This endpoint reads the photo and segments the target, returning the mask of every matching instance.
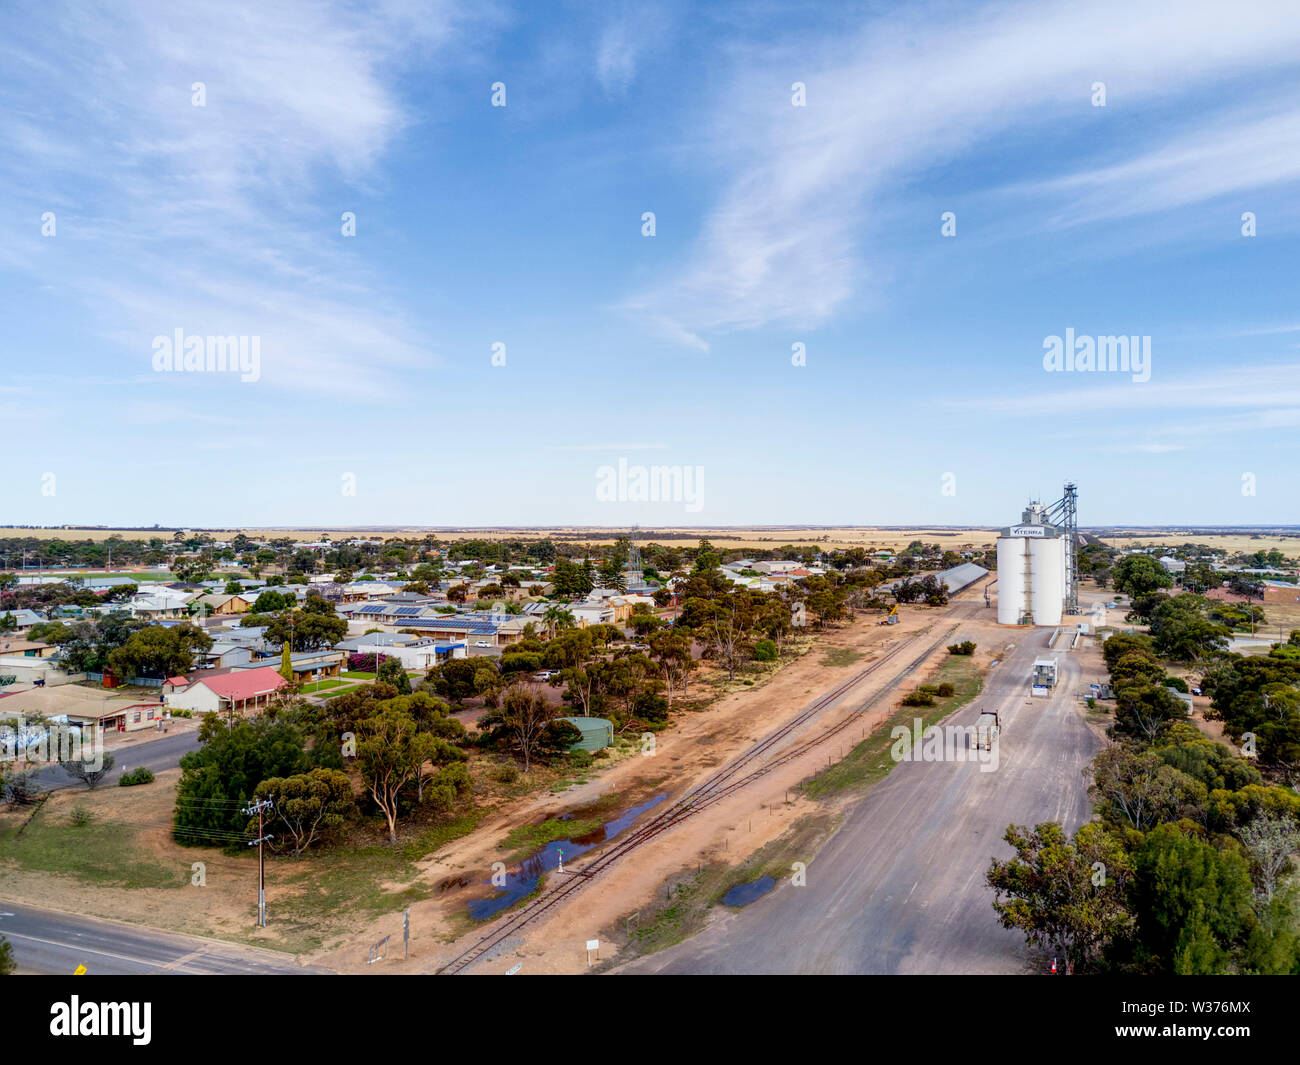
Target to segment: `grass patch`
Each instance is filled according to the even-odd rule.
[[[81,825],[50,820],[48,808],[41,808],[20,836],[16,835],[21,821],[0,827],[0,855],[26,870],[68,875],[87,883],[118,888],[180,888],[188,883],[190,870],[144,856],[135,845],[136,829],[128,825],[94,819]]]
[[[358,690],[358,685],[344,685],[343,687],[328,691],[323,691],[317,694],[320,699],[332,699]]]
[[[534,825],[521,825],[511,830],[500,846],[512,851],[512,858],[525,857],[555,841],[587,835],[599,829],[604,822],[602,818],[573,818],[566,820],[553,818]]]
[[[482,811],[473,811],[458,818],[424,827],[394,847],[385,843],[358,846],[346,843],[290,859],[306,868],[280,878],[275,859],[268,860],[268,876],[277,887],[292,887],[292,893],[274,891],[274,929],[280,940],[278,948],[302,954],[324,946],[332,920],[342,914],[375,916],[396,912],[433,894],[427,887],[411,885],[398,890],[385,890],[383,884],[407,882],[417,874],[413,864],[472,831],[481,819]]]
[[[309,693],[318,692],[340,687],[344,686],[348,683],[344,680],[330,679],[326,679],[302,685],[301,690],[304,693]]]
[[[802,786],[809,798],[824,798],[848,791],[864,791],[885,777],[895,765],[889,754],[892,744],[891,729],[898,725],[909,726],[914,717],[921,716],[924,727],[937,723],[976,697],[982,689],[983,679],[971,658],[964,656],[950,656],[944,660],[928,683],[935,685],[947,682],[954,686],[953,696],[936,698],[934,708],[899,707],[894,714],[855,747],[845,758],[823,770]]]
[[[352,680],[376,680],[377,674],[373,672],[361,671],[350,671],[346,670],[341,672],[341,677]]]
[[[826,649],[820,664],[825,667],[845,667],[858,661],[863,656],[860,652],[847,648],[833,648]]]

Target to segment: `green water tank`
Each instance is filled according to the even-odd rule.
[[[584,750],[592,752],[602,749],[613,743],[613,723],[607,719],[594,717],[576,716],[574,717],[563,717],[559,719],[576,727],[582,734],[582,738],[571,746],[570,750]]]

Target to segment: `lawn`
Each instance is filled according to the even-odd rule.
[[[341,673],[341,677],[351,680],[373,680],[377,678],[375,672],[357,671],[350,671],[346,670]]]
[[[326,679],[319,681],[310,683],[302,686],[301,690],[305,693],[310,693],[324,691],[333,688],[347,686],[347,681],[336,679]]]

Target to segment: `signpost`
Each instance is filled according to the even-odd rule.
[[[592,952],[596,952],[598,960],[598,953],[600,944],[598,939],[595,939],[586,941],[587,960],[590,967],[592,961],[591,957]]]

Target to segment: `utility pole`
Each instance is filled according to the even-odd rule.
[[[264,850],[263,845],[274,837],[264,833],[264,812],[271,807],[272,803],[265,799],[246,806],[243,812],[249,815],[256,813],[258,818],[258,838],[249,842],[249,846],[258,845],[259,875],[258,904],[258,927],[266,927],[265,881],[264,870]]]

